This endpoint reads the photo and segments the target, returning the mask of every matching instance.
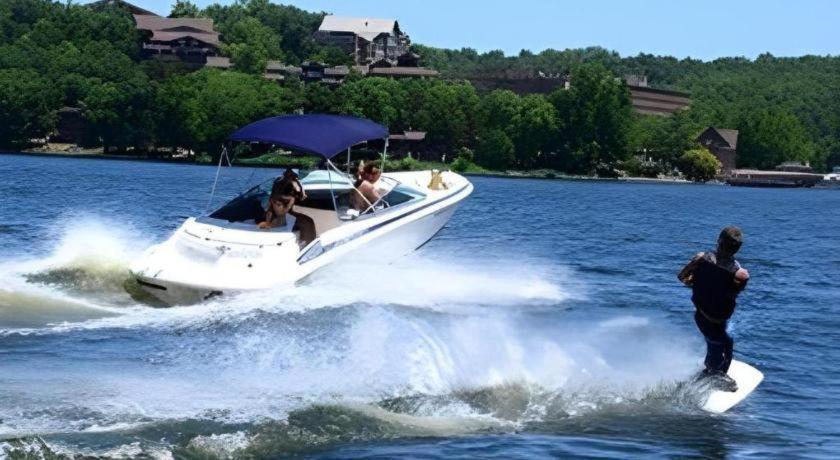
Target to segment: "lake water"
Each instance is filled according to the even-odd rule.
[[[148,246],[167,237],[184,218],[205,211],[215,168],[169,164],[0,155],[0,453],[45,451],[68,455],[183,457],[444,458],[627,457],[835,457],[840,446],[840,191],[474,178],[475,190],[443,231],[419,251],[393,265],[350,271],[333,266],[294,288],[218,299],[197,306],[160,309],[132,300],[127,264]],[[731,324],[737,358],[762,369],[766,380],[741,404],[721,417],[699,411],[697,389],[682,383],[700,367],[705,346],[694,328],[689,294],[674,275],[695,252],[711,248],[721,227],[729,223],[743,227],[746,241],[739,258],[753,276]],[[272,169],[226,169],[218,191],[223,198],[273,174]]]

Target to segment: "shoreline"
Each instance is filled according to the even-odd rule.
[[[515,179],[563,180],[568,181],[594,181],[613,182],[636,183],[661,184],[696,185],[698,184],[703,185],[703,183],[698,183],[682,179],[667,179],[638,177],[625,177],[611,178],[594,176],[574,175],[570,175],[558,173],[550,178],[544,174],[534,174],[514,172],[507,173],[495,172],[479,173],[481,172],[464,172],[460,174],[466,177],[489,177]]]
[[[555,172],[550,176],[544,172],[540,174],[535,173],[510,171],[511,172],[465,172],[459,173],[466,177],[488,177],[514,179],[560,180],[573,181],[593,181],[616,182],[644,184],[661,184],[696,185],[697,183],[683,179],[668,179],[637,177],[630,177],[608,178],[595,176],[571,175]],[[100,153],[80,153],[33,151],[0,151],[0,155],[14,155],[44,157],[84,159],[119,161],[129,161],[178,164],[201,166],[218,166],[214,163],[199,163],[187,158],[180,159],[164,158],[150,158],[145,156],[104,154]],[[271,168],[281,168],[276,165],[255,163],[257,164],[234,164],[233,167]]]

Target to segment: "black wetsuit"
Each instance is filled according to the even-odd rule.
[[[727,332],[727,322],[733,313],[736,306],[736,297],[745,286],[746,281],[740,284],[735,283],[735,273],[741,268],[739,263],[732,257],[720,257],[714,252],[707,252],[696,261],[696,265],[692,271],[692,301],[696,308],[695,321],[707,344],[707,352],[705,363],[707,370],[727,372],[732,360],[734,342],[732,338]]]

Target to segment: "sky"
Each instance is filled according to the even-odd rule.
[[[447,48],[471,47],[482,52],[501,48],[507,55],[518,54],[522,48],[536,52],[548,48],[560,49],[598,46],[617,51],[623,56],[635,55],[641,52],[709,60],[724,56],[744,56],[753,58],[765,51],[777,56],[840,55],[840,1],[834,0],[578,0],[505,0],[397,0],[271,0],[277,3],[291,4],[309,11],[323,11],[341,15],[395,18],[414,43]],[[166,15],[175,0],[133,0],[137,5]],[[232,0],[193,0],[200,8],[212,3],[230,4]]]

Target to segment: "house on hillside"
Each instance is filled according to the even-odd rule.
[[[321,43],[338,47],[352,55],[356,65],[366,65],[384,59],[396,62],[399,57],[405,55],[408,51],[410,44],[409,36],[400,30],[398,22],[393,19],[386,19],[350,17],[327,15],[323,20],[318,30],[314,35],[315,39]]]
[[[301,77],[302,71],[301,67],[288,65],[276,60],[269,60],[267,63],[264,78],[275,81],[283,81],[291,78],[298,79]]]
[[[142,57],[158,59],[162,61],[182,62],[197,67],[208,65],[208,58],[218,56],[221,44],[218,32],[214,31],[214,21],[209,18],[167,18],[122,0],[101,0],[90,4],[93,8],[104,6],[117,6],[125,9],[131,13],[137,28],[143,38],[142,49]],[[210,60],[210,66],[218,68],[230,68],[230,61],[216,60]]]
[[[737,145],[739,132],[738,130],[709,127],[698,136],[696,140],[701,145],[706,148],[721,162],[723,175],[729,175],[736,169],[737,149]]]
[[[198,66],[206,65],[208,57],[217,56],[221,45],[218,32],[214,30],[213,20],[209,18],[166,18],[154,15],[147,15],[133,14],[138,29],[144,34],[144,41],[142,47],[142,55],[147,58],[153,58],[168,61],[179,61]]]

